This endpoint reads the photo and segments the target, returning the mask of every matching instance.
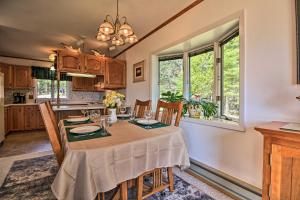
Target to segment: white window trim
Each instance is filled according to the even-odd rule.
[[[152,52],[150,52],[149,56],[150,64],[149,62],[150,70],[150,88],[149,95],[152,99],[152,109],[155,110],[156,108],[156,103],[159,98],[159,90],[157,82],[158,82],[158,62],[159,52],[160,52],[177,44],[185,41],[191,38],[204,33],[219,26],[220,25],[226,23],[235,19],[239,19],[239,25],[240,47],[240,109],[239,122],[235,122],[227,120],[217,119],[208,120],[202,119],[196,119],[187,117],[183,117],[182,122],[198,124],[206,126],[210,126],[215,127],[243,132],[245,131],[245,95],[245,61],[245,27],[244,10],[241,10],[209,26],[200,29],[199,31],[184,37],[163,47]],[[185,68],[188,64],[188,62],[184,62]],[[183,77],[187,78],[185,73]],[[217,44],[214,44],[215,49]],[[188,70],[184,70],[184,72]]]

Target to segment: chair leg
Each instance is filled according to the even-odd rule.
[[[103,192],[99,193],[97,195],[97,200],[105,200],[105,193]]]
[[[143,175],[140,175],[137,179],[137,200],[142,200],[143,190],[143,179],[144,179]]]
[[[170,192],[173,192],[174,190],[174,180],[172,167],[168,167],[167,170],[168,175],[169,187]]]
[[[127,200],[128,198],[128,193],[127,189],[128,191],[127,181],[123,181],[125,182],[121,183],[120,188],[121,196],[121,200]]]

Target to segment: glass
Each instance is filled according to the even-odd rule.
[[[214,83],[215,77],[214,79],[215,74],[214,69],[214,51],[212,50],[207,52],[202,53],[189,57],[190,69],[190,89],[191,95],[196,95],[206,99],[211,100],[213,99],[214,89]]]
[[[151,109],[147,110],[146,109],[144,116],[145,114],[145,119],[147,119],[147,123],[148,122],[146,127],[144,128],[148,129],[152,128],[149,123],[150,123],[150,119],[152,118],[152,113]]]
[[[107,130],[109,126],[108,121],[108,117],[106,116],[101,116],[100,119],[100,125],[103,130],[103,136],[107,135],[108,131],[107,133]]]
[[[239,82],[240,82],[239,69],[240,65],[239,60],[240,55],[239,54],[239,46],[240,44],[239,39],[239,35],[221,46],[222,48],[222,84],[221,91],[222,97],[221,114],[234,120],[239,120],[239,95],[240,91]]]
[[[131,121],[133,121],[135,118],[135,112],[133,107],[131,107],[129,111],[129,116]]]
[[[182,57],[177,59],[163,60],[159,61],[159,81],[160,95],[169,91],[176,93],[177,91],[179,95],[182,95],[183,91],[183,61]]]
[[[84,116],[85,117],[86,117],[87,111],[85,110],[81,110],[81,112]]]

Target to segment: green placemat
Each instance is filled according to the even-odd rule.
[[[149,125],[143,125],[136,122],[138,121],[132,120],[128,122],[131,123],[143,128],[147,130],[158,128],[160,128],[169,126],[169,125],[159,122],[155,124],[150,125],[151,128],[145,128]]]
[[[98,138],[103,137],[111,136],[111,134],[107,132],[106,134],[105,134],[103,129],[97,130],[99,131],[88,133],[90,134],[83,135],[70,133],[70,130],[73,128],[66,128],[66,132],[68,141],[71,142],[81,141],[86,140]]]
[[[116,117],[121,120],[126,120],[130,119],[130,117]]]
[[[87,120],[78,122],[69,122],[66,120],[64,120],[64,126],[71,126],[75,125],[86,124],[92,123],[94,122],[90,119]]]

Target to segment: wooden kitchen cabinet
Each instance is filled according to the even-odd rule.
[[[5,89],[9,89],[13,88],[13,66],[8,64],[1,63],[0,66],[0,70],[3,74],[4,72],[4,87]]]
[[[9,133],[11,128],[11,118],[10,107],[5,107],[4,112],[4,122],[5,130],[5,134]]]
[[[58,57],[57,64],[59,71],[64,72],[83,73],[82,68],[84,65],[84,58],[82,54],[65,50],[60,50],[62,51],[58,51]]]
[[[105,58],[93,55],[84,54],[85,63],[84,68],[84,73],[91,74],[99,75],[103,75],[104,74],[105,62]]]
[[[36,106],[24,106],[24,130],[32,130],[37,129],[37,115],[35,109]]]
[[[111,89],[117,89],[126,88],[126,62],[124,61],[119,60],[115,59],[107,59],[106,61],[104,79],[104,88]]]
[[[287,124],[283,122],[271,122],[266,124],[260,125],[254,129],[258,131],[264,136],[263,163],[263,179],[262,200],[293,200],[300,199],[300,136],[299,132],[295,131],[282,130],[281,127]]]
[[[13,106],[9,109],[11,109],[11,131],[19,131],[24,130],[24,107],[22,106]]]
[[[72,80],[72,90],[75,91],[95,91],[95,89],[96,79],[94,78],[77,77],[76,77],[73,77]]]
[[[37,121],[36,125],[36,129],[44,129],[45,127],[43,119],[40,111],[39,106],[35,106],[35,109],[34,110],[36,114],[36,121]]]
[[[18,89],[30,88],[34,85],[31,84],[33,83],[31,73],[31,67],[25,66],[14,66],[13,75],[13,88]]]

